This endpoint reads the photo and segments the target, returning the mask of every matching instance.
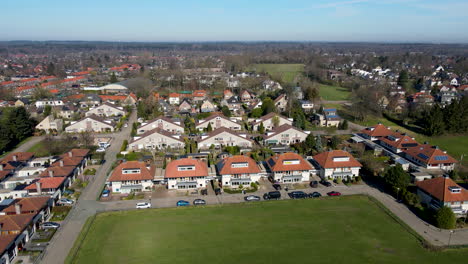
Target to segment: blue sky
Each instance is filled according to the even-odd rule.
[[[329,1],[315,0],[242,0],[233,1],[213,0],[186,1],[176,0],[82,0],[78,1],[58,0],[3,0],[0,21],[0,40],[89,40],[122,41],[258,41],[266,40],[281,41],[366,41],[389,42],[458,42],[468,43],[468,0],[382,0],[378,1],[364,0],[333,0]]]

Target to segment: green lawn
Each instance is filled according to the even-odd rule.
[[[34,145],[29,149],[28,148],[28,152],[32,152],[36,154],[34,155],[37,157],[42,157],[49,156],[51,155],[47,149],[44,144],[45,144],[44,140],[43,140],[41,141],[40,141]]]
[[[157,209],[104,213],[97,216],[91,226],[85,226],[89,231],[73,261],[70,261],[72,254],[67,259],[67,263],[233,263],[420,263],[464,263],[468,255],[468,249],[452,250],[433,252],[424,249],[416,238],[409,233],[405,229],[365,196],[350,196],[327,199],[287,200],[279,201],[236,204],[198,208],[191,207],[185,208]]]
[[[280,77],[285,83],[293,84],[296,76],[302,74],[304,70],[304,64],[253,64],[248,67],[246,71],[266,72],[271,75]]]
[[[350,94],[349,90],[345,88],[337,86],[332,86],[328,85],[320,84],[320,89],[319,93],[320,97],[324,100],[331,101],[340,101],[347,100]]]

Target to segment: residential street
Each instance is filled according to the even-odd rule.
[[[65,259],[73,245],[88,217],[94,214],[99,210],[103,210],[104,206],[100,203],[96,201],[102,190],[107,176],[110,171],[112,165],[116,159],[116,153],[120,152],[121,146],[124,140],[129,138],[132,127],[130,124],[128,127],[122,129],[122,131],[118,133],[114,133],[114,138],[112,144],[106,152],[105,157],[106,162],[98,169],[95,176],[86,189],[84,190],[76,204],[65,221],[63,222],[61,227],[54,236],[50,243],[42,260],[42,263],[52,264],[53,263],[64,263]],[[128,123],[131,124],[136,121],[137,116],[136,109],[131,115]]]

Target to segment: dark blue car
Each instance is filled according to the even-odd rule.
[[[190,204],[190,202],[183,200],[179,200],[176,205],[179,206],[189,206]]]

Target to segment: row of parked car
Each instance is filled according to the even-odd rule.
[[[317,198],[323,196],[318,192],[306,193],[302,191],[294,191],[288,193],[288,196],[292,199]],[[264,200],[277,200],[281,199],[281,193],[278,191],[273,191],[264,194],[263,197]],[[260,201],[261,197],[254,195],[249,195],[244,197],[245,202],[246,201]],[[341,194],[340,192],[332,191],[327,193],[328,196],[340,196]]]

